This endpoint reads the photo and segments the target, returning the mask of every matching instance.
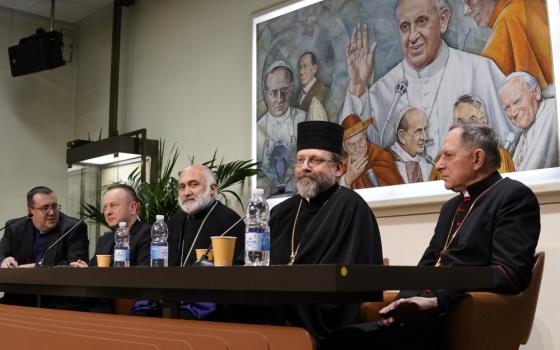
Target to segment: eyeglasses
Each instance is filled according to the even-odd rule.
[[[35,209],[41,211],[41,213],[46,214],[51,210],[54,212],[57,212],[61,210],[62,209],[62,205],[58,204],[54,204],[52,205],[48,205],[40,207],[32,207],[30,208]]]
[[[337,162],[334,160],[329,160],[317,157],[298,157],[296,160],[296,165],[298,166],[302,166],[306,161],[308,165],[310,167],[316,167],[326,162]]]
[[[277,98],[282,97],[282,98],[286,97],[289,92],[291,91],[291,87],[289,86],[278,89],[266,90],[267,95],[272,98]]]

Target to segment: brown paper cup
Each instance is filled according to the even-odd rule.
[[[235,245],[236,237],[226,236],[214,236],[211,237],[214,256],[214,266],[231,266],[233,261],[233,257]]]
[[[97,262],[97,266],[100,267],[110,267],[110,265],[111,255],[96,255]]]
[[[197,261],[200,260],[202,255],[206,253],[208,249],[206,248],[198,248],[200,249],[195,249],[196,253],[196,257]],[[212,261],[214,257],[213,256],[213,252],[211,249],[208,251],[207,258],[208,260]]]

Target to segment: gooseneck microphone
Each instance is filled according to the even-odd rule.
[[[379,187],[379,183],[376,175],[374,171],[371,168],[367,170],[366,175],[368,179],[372,185],[372,187]]]
[[[212,262],[208,260],[208,255],[212,247],[211,243],[199,260],[194,262],[193,266],[213,266]],[[285,193],[285,186],[276,186],[276,191],[271,194],[265,198],[265,201],[276,195]],[[221,234],[219,235],[220,237],[224,236],[242,221],[247,217],[244,215]]]
[[[425,160],[433,166],[437,165],[436,164],[436,163],[433,159],[432,157],[427,154],[422,154],[424,155],[421,155]]]
[[[396,108],[401,97],[407,92],[408,80],[403,76],[395,85],[395,93],[392,100],[389,110],[386,116],[385,121],[383,125],[379,142],[379,147],[384,147],[383,140],[384,133],[389,121],[393,117]]]
[[[56,241],[46,248],[39,261],[36,266],[43,267],[44,267],[43,263],[46,255],[49,250],[55,246],[64,238],[69,234],[72,232],[81,224],[87,219],[91,217],[89,216],[85,216],[85,217],[81,219],[74,225],[60,236]]]
[[[17,222],[20,222],[29,219],[33,217],[33,214],[31,213],[30,212],[27,216],[14,220],[6,224],[4,227],[0,228],[0,233],[8,227]]]

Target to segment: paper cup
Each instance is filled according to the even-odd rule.
[[[200,260],[202,255],[206,253],[207,253],[207,260],[213,261],[213,253],[212,249],[209,250],[206,248],[198,248],[200,249],[195,249],[196,253],[196,260],[198,261]],[[207,252],[208,251],[208,254]]]
[[[100,267],[110,267],[111,255],[96,255],[97,262],[97,266]]]
[[[235,246],[236,237],[226,236],[215,236],[211,237],[214,256],[214,266],[230,266],[232,265]]]

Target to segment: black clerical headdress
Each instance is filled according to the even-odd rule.
[[[297,144],[297,151],[304,149],[319,149],[328,151],[342,155],[343,128],[339,125],[335,123],[323,121],[307,121],[298,123]]]

